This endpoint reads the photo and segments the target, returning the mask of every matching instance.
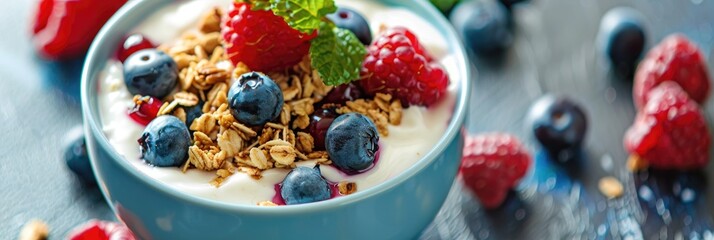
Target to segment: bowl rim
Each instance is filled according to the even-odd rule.
[[[96,90],[91,89],[91,81],[96,82],[100,67],[105,65],[107,59],[98,59],[105,43],[113,31],[114,26],[125,19],[129,12],[148,4],[148,0],[135,0],[127,3],[112,16],[96,36],[88,52],[82,72],[81,91],[81,101],[85,130],[89,130],[102,149],[125,171],[152,189],[178,200],[211,209],[233,212],[260,214],[268,216],[286,215],[329,210],[358,202],[392,189],[423,170],[437,159],[460,133],[466,117],[471,85],[471,70],[466,51],[454,29],[442,13],[425,0],[418,0],[412,1],[416,8],[420,8],[428,13],[431,17],[429,22],[434,27],[446,33],[444,37],[448,46],[454,49],[450,51],[454,56],[458,65],[456,69],[462,77],[459,81],[457,95],[455,101],[453,113],[445,133],[433,148],[413,165],[394,177],[371,188],[342,197],[313,203],[296,205],[287,205],[276,208],[268,208],[255,205],[228,203],[196,196],[165,186],[165,184],[142,173],[128,162],[112,147],[100,126],[91,105],[90,100],[92,94],[96,94]],[[98,178],[104,198],[114,210],[114,205],[110,201],[108,191]],[[94,157],[90,157],[93,172],[98,173]]]

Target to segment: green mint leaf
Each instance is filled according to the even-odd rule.
[[[319,28],[323,18],[327,15],[336,11],[337,8],[333,0],[269,0],[271,3],[272,10],[277,16],[282,16],[291,27],[303,33],[310,33]],[[262,2],[266,0],[258,0]]]
[[[367,52],[365,47],[351,31],[345,29],[337,28],[333,23],[323,22],[320,26],[318,36],[312,40],[310,50],[311,64],[317,71],[325,84],[334,86],[351,82],[359,79],[361,66]]]

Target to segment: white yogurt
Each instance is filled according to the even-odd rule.
[[[149,166],[140,159],[140,150],[137,142],[144,128],[128,117],[127,110],[133,106],[132,95],[128,92],[124,83],[121,63],[110,59],[105,69],[99,77],[100,85],[99,99],[100,113],[104,131],[113,147],[140,171],[172,188],[192,195],[223,202],[253,205],[261,201],[271,200],[275,194],[274,185],[281,182],[289,171],[284,169],[272,169],[264,171],[261,180],[256,180],[243,173],[237,173],[229,177],[217,188],[208,183],[216,177],[215,173],[192,169],[183,174],[179,168],[172,167],[162,168]],[[389,126],[389,136],[380,138],[380,158],[375,167],[365,173],[349,176],[330,166],[321,166],[323,176],[331,182],[348,181],[355,182],[359,191],[365,190],[395,177],[411,166],[432,149],[444,132],[451,117],[454,101],[455,84],[452,84],[443,100],[428,109],[421,107],[410,107],[404,110],[402,123],[398,126]],[[405,26],[415,33],[434,58],[439,60],[448,72],[452,83],[458,82],[454,56],[447,55],[447,46],[445,40],[434,27],[417,15],[404,9],[390,8],[371,1],[337,0],[338,5],[349,7],[358,11],[369,21],[376,37],[379,26]],[[172,5],[148,17],[146,22],[138,27],[136,32],[141,33],[158,42],[169,42],[179,37],[179,34],[197,23],[200,15],[214,6],[228,6],[231,0],[202,0]],[[298,166],[314,166],[314,162],[299,162]]]

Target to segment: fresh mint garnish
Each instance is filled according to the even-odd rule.
[[[318,37],[312,40],[310,49],[311,65],[317,70],[326,85],[338,85],[348,83],[359,78],[361,65],[367,52],[364,46],[354,34],[349,30],[338,28],[333,24],[329,22],[323,22],[320,27]]]
[[[337,85],[347,83],[359,79],[359,72],[366,53],[366,48],[351,31],[338,28],[325,17],[338,10],[333,0],[238,0],[252,5],[252,10],[271,10],[275,15],[283,17],[287,24],[300,32],[309,34],[318,30],[318,36],[311,41],[310,55],[313,68],[317,70],[320,76],[327,85]]]

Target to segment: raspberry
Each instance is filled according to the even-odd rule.
[[[463,152],[463,156],[460,169],[465,185],[473,191],[478,197],[485,208],[495,208],[501,205],[507,195],[508,191],[515,186],[527,171],[531,163],[531,157],[526,148],[521,144],[517,138],[509,134],[497,133],[486,134],[466,137]]]
[[[67,239],[72,240],[132,240],[136,239],[132,232],[123,224],[119,223],[105,221],[95,220],[90,220],[84,224],[73,229],[68,235]]]
[[[659,84],[666,81],[673,81],[678,83],[689,95],[693,100],[699,103],[704,103],[710,92],[710,87],[709,78],[707,72],[707,65],[701,52],[695,44],[682,35],[675,34],[667,37],[658,45],[651,50],[640,64],[635,76],[635,81],[633,89],[633,96],[635,104],[638,109],[646,105],[648,98],[648,93]]]
[[[639,156],[646,160],[653,167],[667,169],[691,169],[703,167],[708,163],[709,158],[711,137],[700,107],[674,82],[663,82],[657,87],[653,89],[649,95],[649,100],[645,106],[638,114],[633,125],[627,131],[624,138],[625,148],[631,153]]]
[[[163,103],[158,99],[154,97],[146,96],[140,97],[135,95],[134,102],[134,106],[128,110],[127,114],[136,122],[144,126],[148,125],[157,115]]]
[[[368,48],[368,54],[363,64],[361,71],[362,78],[361,85],[367,94],[373,95],[378,92],[391,94],[399,99],[404,106],[415,105],[423,105],[427,106],[433,104],[443,96],[449,81],[447,74],[429,55],[413,33],[402,27],[397,27],[388,30],[379,36]]]
[[[253,11],[249,4],[237,2],[230,6],[228,16],[223,25],[222,32],[225,48],[230,59],[235,64],[242,62],[252,70],[265,72],[282,70],[298,63],[308,54],[310,46],[310,40],[316,37],[316,33],[310,34],[303,34],[289,26],[282,17],[274,15],[273,11]]]

